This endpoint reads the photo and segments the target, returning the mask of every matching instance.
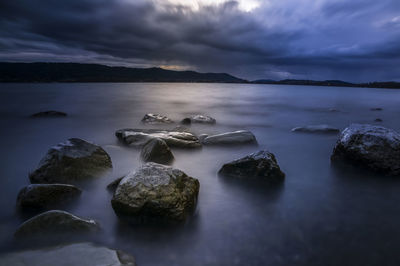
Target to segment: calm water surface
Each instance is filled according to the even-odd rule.
[[[21,244],[13,240],[13,232],[26,217],[15,210],[15,202],[18,191],[29,183],[28,173],[35,168],[50,147],[71,137],[79,137],[102,145],[112,158],[114,166],[113,171],[83,187],[84,191],[78,203],[69,206],[65,209],[77,215],[97,219],[104,230],[91,241],[104,245],[125,250],[135,255],[139,265],[399,265],[400,219],[400,180],[378,176],[352,168],[338,169],[331,167],[329,158],[338,135],[318,135],[290,132],[293,127],[314,124],[328,124],[342,129],[352,122],[377,124],[374,120],[381,117],[384,126],[400,131],[400,90],[264,85],[203,84],[0,84],[0,165],[0,252],[23,248]],[[114,135],[115,130],[122,128],[144,128],[140,121],[144,114],[150,112],[164,114],[177,121],[191,114],[207,114],[217,119],[217,126],[192,126],[192,131],[197,134],[206,133],[210,134],[243,129],[251,130],[258,139],[259,147],[206,147],[197,151],[173,150],[176,158],[173,166],[200,180],[201,186],[197,210],[193,218],[178,228],[130,226],[118,221],[111,207],[110,200],[112,196],[105,186],[114,179],[140,166],[139,150],[120,145]],[[260,149],[267,149],[275,154],[282,169],[287,175],[283,186],[272,188],[244,182],[228,182],[216,174],[222,164]],[[30,119],[29,114],[50,109],[65,111],[70,115],[66,118],[46,119]],[[375,107],[382,107],[383,111],[370,111]]]

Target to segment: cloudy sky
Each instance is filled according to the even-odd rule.
[[[189,69],[205,72],[227,72],[246,79],[279,79],[292,78],[315,79],[340,79],[348,81],[400,80],[400,0],[243,0],[235,1],[213,0],[42,0],[0,0],[0,61],[34,62],[39,61],[64,62],[85,62],[138,67],[159,66],[170,69]]]

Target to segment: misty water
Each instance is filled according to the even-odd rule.
[[[317,124],[327,124],[342,129],[351,123],[379,124],[400,131],[400,91],[383,89],[231,84],[55,84],[0,84],[0,91],[0,158],[0,252],[40,246],[42,242],[20,243],[12,238],[14,231],[30,214],[22,214],[16,210],[15,204],[18,191],[29,183],[28,173],[33,170],[49,148],[72,137],[82,138],[99,144],[110,154],[114,166],[112,171],[97,179],[82,185],[83,192],[78,202],[64,208],[75,215],[96,219],[101,225],[103,230],[91,239],[72,235],[68,241],[92,241],[109,247],[121,249],[135,256],[139,265],[399,265],[398,244],[400,240],[400,180],[377,175],[351,167],[338,169],[330,165],[330,155],[339,134],[311,134],[290,132],[293,127]],[[139,121],[148,112],[164,114],[177,122],[191,114],[207,114],[217,119],[217,125],[192,125],[191,132],[212,134],[243,129],[252,130],[260,146],[222,147],[204,147],[199,150],[173,150],[176,159],[173,166],[200,180],[200,191],[196,212],[187,223],[174,228],[152,226],[128,225],[120,221],[112,210],[110,202],[112,195],[106,188],[108,183],[141,165],[138,149],[127,147],[118,142],[114,134],[118,128],[165,128],[165,126],[146,126]],[[274,187],[247,181],[234,182],[218,176],[217,172],[224,163],[261,149],[266,149],[276,155],[280,167],[287,174],[283,186]],[[67,112],[67,118],[30,119],[31,114],[46,110],[57,110]],[[382,111],[369,110],[381,106]],[[374,122],[379,117],[383,122]]]

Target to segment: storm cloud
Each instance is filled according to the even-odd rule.
[[[47,61],[56,62],[84,62],[141,67],[161,66],[172,69],[190,69],[206,72],[226,72],[248,79],[270,78],[275,79],[293,78],[312,79],[339,79],[351,81],[400,80],[400,0],[373,0],[319,0],[222,1],[100,0],[71,0],[67,1],[49,0],[34,1],[28,0],[9,1],[0,0],[0,61],[26,62]]]

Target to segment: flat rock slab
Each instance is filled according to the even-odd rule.
[[[332,162],[342,161],[357,165],[379,172],[389,175],[400,176],[400,134],[393,130],[380,126],[364,124],[353,124],[343,130],[334,148],[331,158]]]
[[[19,193],[17,199],[17,206],[24,208],[51,208],[68,202],[79,197],[82,191],[78,188],[72,185],[62,184],[32,184],[22,189]]]
[[[157,138],[153,138],[155,139],[152,139],[144,145],[141,151],[141,157],[144,162],[153,162],[161,164],[170,164],[173,162],[174,158],[172,152],[164,140]]]
[[[130,173],[122,179],[114,193],[112,200],[112,207],[118,216],[136,223],[178,223],[183,221],[194,211],[197,201],[200,185],[198,180],[188,176],[181,170],[154,163],[146,163],[138,169]]]
[[[293,128],[292,131],[293,132],[313,133],[328,134],[335,134],[340,132],[341,131],[337,128],[327,125],[321,124],[323,125],[312,125],[300,127]]]
[[[213,118],[209,116],[203,115],[194,115],[183,119],[181,122],[183,124],[199,123],[202,124],[216,124],[216,119]]]
[[[72,184],[84,179],[96,177],[103,171],[110,169],[112,166],[111,158],[103,148],[99,146],[81,139],[76,138],[72,138],[67,141],[51,148],[40,162],[36,170],[33,171],[29,176],[31,183],[55,183]]]
[[[252,132],[244,130],[239,130],[241,131],[230,132],[214,135],[205,137],[202,142],[203,145],[231,145],[250,144],[257,144],[257,142],[256,138]]]
[[[121,251],[99,246],[89,243],[74,243],[76,244],[71,244],[46,248],[22,251],[4,254],[0,255],[0,265],[9,266],[70,266],[136,266],[135,257]]]
[[[276,160],[275,155],[267,151],[259,151],[251,154],[223,165],[219,172],[220,175],[225,176],[236,178],[240,178],[247,179],[256,178],[261,180],[265,180],[274,183],[278,183],[284,180],[285,174],[281,170]]]
[[[141,121],[144,123],[149,124],[170,124],[175,122],[171,120],[171,119],[166,116],[158,114],[149,113],[145,115]]]
[[[195,135],[189,132],[181,130],[169,130],[147,129],[121,129],[117,130],[115,134],[119,140],[128,145],[132,146],[141,147],[146,144],[150,140],[156,138],[163,139],[169,147],[184,148],[200,148],[201,144],[198,139]]]
[[[66,117],[67,115],[67,114],[63,112],[50,110],[50,111],[39,112],[31,115],[31,118],[44,118],[48,117],[49,118]]]

